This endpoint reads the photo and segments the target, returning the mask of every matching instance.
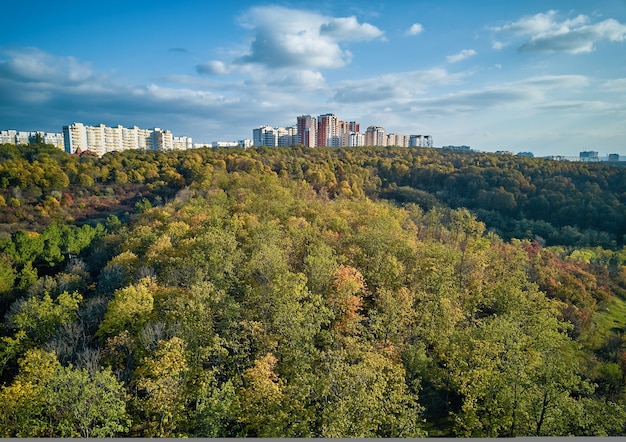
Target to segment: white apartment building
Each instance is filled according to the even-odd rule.
[[[348,139],[347,146],[352,147],[364,146],[365,144],[365,135],[358,132],[352,132],[348,135]]]
[[[298,140],[298,132],[297,125],[294,126],[283,128],[282,127],[276,128],[278,132],[278,147],[289,147],[297,144]]]
[[[254,146],[253,140],[249,139],[243,139],[238,141],[238,146],[243,148],[246,149]]]
[[[183,150],[192,149],[193,147],[192,138],[185,136],[181,136],[179,137],[173,137],[172,139],[173,145],[173,149],[176,150]]]
[[[72,125],[63,127],[63,136],[65,151],[69,153],[75,153],[79,147],[82,151],[89,150],[101,156],[108,152],[132,149],[159,150],[175,150],[189,149],[193,147],[192,138],[184,136],[175,138],[170,131],[158,128],[150,129],[141,129],[136,126],[130,128],[126,128],[120,125],[116,127],[108,127],[103,124],[96,126],[86,126],[81,123],[73,123]]]
[[[278,130],[268,125],[265,126],[259,127],[253,130],[253,143],[255,147],[267,146],[270,147],[278,147],[278,136],[279,138]]]
[[[240,147],[239,143],[235,142],[219,141],[215,141],[208,145],[208,147],[219,148],[235,148]]]
[[[49,133],[41,131],[32,132],[28,132],[12,130],[2,130],[0,133],[0,144],[26,145],[33,144],[40,142],[52,145],[63,150],[64,146],[64,142],[62,133]]]
[[[0,144],[16,144],[16,137],[17,131],[15,130],[1,130],[0,133]]]
[[[428,135],[410,135],[409,138],[409,142],[408,147],[433,147],[433,143],[432,136]]]

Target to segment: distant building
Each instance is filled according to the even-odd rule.
[[[365,133],[365,146],[387,146],[387,139],[384,128],[377,126],[369,126]]]
[[[339,120],[334,114],[330,113],[328,114],[320,115],[317,119],[317,146],[322,147],[328,146],[329,147],[339,147],[341,143]]]
[[[425,147],[429,148],[433,147],[433,143],[432,136],[428,135],[410,135],[409,138],[409,147]]]
[[[608,157],[608,161],[611,162],[616,162],[620,161],[620,157],[619,154],[609,154]]]
[[[297,117],[297,143],[306,147],[315,147],[317,142],[317,124],[316,119],[308,115],[302,115]]]
[[[355,147],[364,146],[365,144],[365,136],[357,131],[358,132],[351,132],[348,136],[348,141],[347,146],[351,147]]]
[[[527,157],[534,157],[534,154],[531,152],[518,152],[517,154],[518,156]]]
[[[193,145],[192,138],[185,136],[182,136],[178,137],[174,137],[172,138],[173,148],[175,150],[183,150],[192,149]]]
[[[410,136],[399,134],[391,133],[387,135],[387,141],[386,145],[388,146],[409,147],[410,137]]]
[[[238,146],[246,149],[254,146],[253,141],[254,140],[249,139],[238,140]]]
[[[41,131],[31,132],[25,132],[13,130],[2,130],[0,133],[0,144],[26,145],[30,145],[38,143],[42,143],[52,145],[60,149],[64,149],[64,141],[62,133],[50,133]]]
[[[181,150],[193,148],[193,139],[185,136],[175,138],[170,131],[158,128],[150,129],[141,129],[136,126],[130,128],[126,128],[120,125],[116,127],[108,127],[103,124],[96,126],[86,126],[76,122],[71,125],[63,127],[64,150],[69,153],[75,153],[79,147],[81,151],[89,150],[100,156],[108,152],[121,151],[131,149],[160,150]]]
[[[268,125],[257,128],[253,130],[253,143],[255,147],[267,146],[270,147],[278,147],[278,130]]]
[[[215,141],[211,143],[210,147],[217,148],[234,148],[239,147],[239,143],[235,142]]]
[[[298,138],[297,125],[286,128],[277,128],[278,132],[278,147],[289,147],[298,144]]]
[[[351,144],[350,138],[352,134],[356,134],[360,132],[360,124],[356,122],[352,121],[352,122],[339,121],[338,124],[339,128],[340,146],[357,146],[360,144]]]
[[[583,151],[579,153],[579,155],[580,161],[591,162],[595,162],[599,161],[598,151]]]

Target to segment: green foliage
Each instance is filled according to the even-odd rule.
[[[38,350],[33,350],[28,352],[20,362],[20,370],[12,385],[2,387],[0,395],[3,405],[3,411],[0,418],[0,433],[5,437],[79,437],[83,438],[98,437],[110,437],[122,434],[130,427],[125,404],[125,393],[122,386],[108,369],[98,370],[92,376],[86,370],[60,366],[54,355]]]
[[[203,149],[167,153],[130,151],[111,153],[97,159],[28,148],[23,150],[0,146],[0,192],[7,203],[0,214],[0,292],[4,319],[0,339],[1,391],[0,431],[3,436],[60,437],[380,437],[471,436],[476,437],[624,435],[626,351],[622,298],[626,295],[626,254],[620,247],[625,226],[623,174],[617,168],[432,149],[379,148],[303,149]]]
[[[70,294],[66,290],[54,299],[48,293],[44,293],[42,297],[34,296],[24,300],[17,301],[12,307],[8,317],[7,323],[10,327],[18,332],[24,332],[28,339],[36,343],[42,343],[51,336],[52,336],[58,327],[75,319],[79,304],[82,300],[82,296],[76,292]]]
[[[115,291],[113,298],[108,304],[106,313],[99,327],[98,334],[102,336],[114,335],[128,329],[137,331],[143,325],[147,322],[149,316],[153,310],[154,301],[153,292],[156,287],[149,278],[145,278],[138,283]]]

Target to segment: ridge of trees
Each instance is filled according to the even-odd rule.
[[[616,248],[623,246],[626,233],[626,176],[623,168],[605,163],[580,163],[477,152],[457,152],[446,149],[371,147],[328,149],[285,148],[233,149],[200,149],[165,153],[135,150],[109,153],[100,159],[87,156],[70,156],[51,146],[20,146],[2,145],[0,149],[0,205],[3,209],[0,221],[5,232],[16,227],[38,230],[53,218],[71,222],[98,217],[98,213],[122,215],[133,210],[134,205],[144,197],[157,204],[172,197],[179,189],[202,177],[204,164],[226,164],[229,171],[249,171],[255,168],[268,168],[291,179],[304,180],[318,190],[323,189],[331,198],[337,195],[379,197],[390,199],[400,203],[413,202],[426,210],[436,206],[467,208],[502,238],[535,239],[546,245]]]

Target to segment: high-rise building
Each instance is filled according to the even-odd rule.
[[[298,138],[297,125],[284,128],[280,127],[275,129],[278,134],[278,147],[289,147],[298,144]]]
[[[360,127],[359,123],[352,121],[353,122],[340,121],[338,122],[339,132],[340,146],[350,146],[350,138],[351,134],[358,133],[360,132]]]
[[[254,129],[253,130],[253,142],[255,147],[265,146],[272,147],[278,147],[278,130],[268,125],[267,125]]]
[[[87,150],[87,134],[85,126],[81,123],[76,123],[76,122],[71,125],[63,127],[64,143],[65,151],[71,154],[75,153],[78,149],[83,150]]]
[[[365,133],[365,146],[386,146],[387,139],[384,128],[377,126],[369,126]]]
[[[296,144],[300,144],[306,147],[315,147],[317,143],[317,128],[316,119],[311,117],[310,115],[303,115],[297,117],[297,140]]]
[[[324,147],[324,146],[333,147],[339,147],[341,144],[339,120],[334,114],[330,113],[328,114],[320,115],[317,119],[317,146]]]
[[[348,139],[347,146],[354,147],[360,146],[364,146],[365,144],[365,136],[362,134],[358,132],[352,132],[348,135]]]

